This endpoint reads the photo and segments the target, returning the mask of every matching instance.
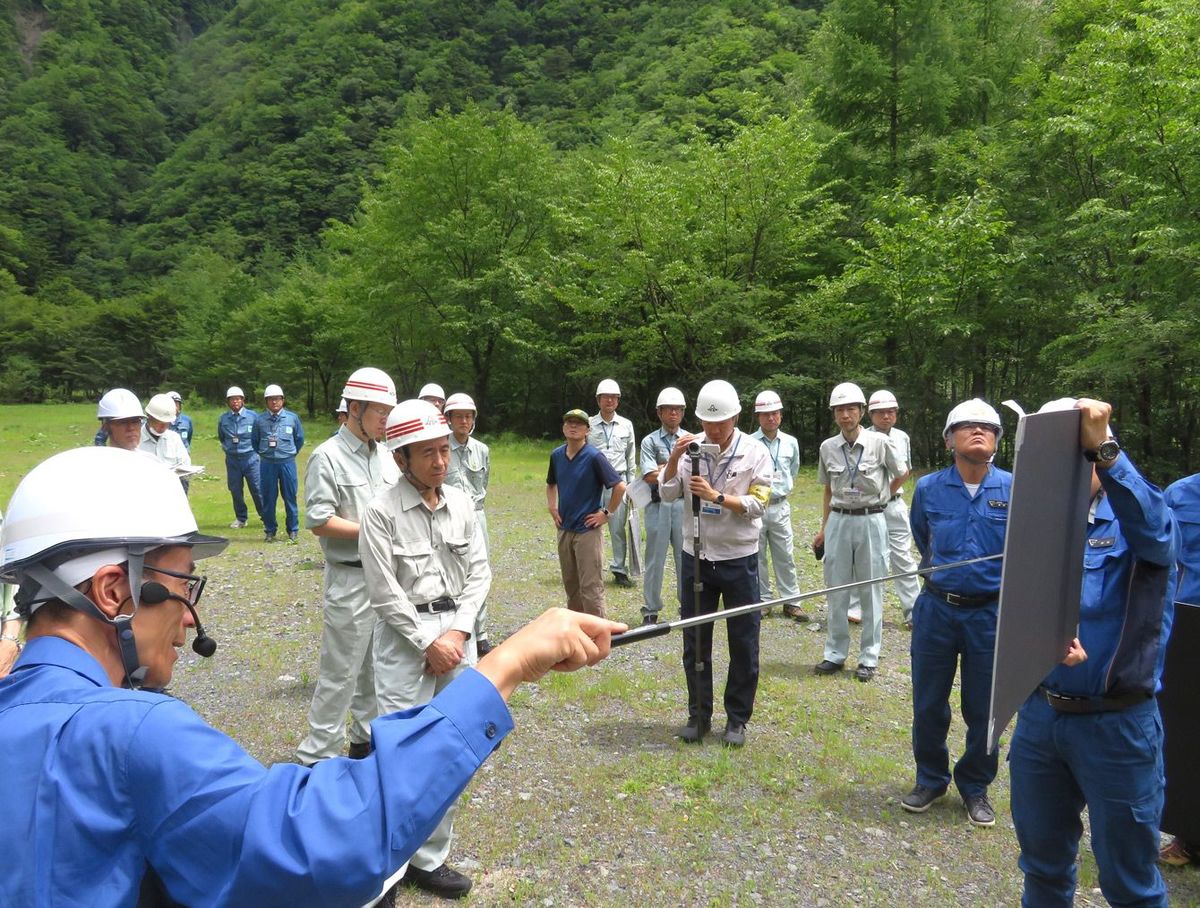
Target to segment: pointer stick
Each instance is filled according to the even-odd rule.
[[[781,603],[792,603],[825,595],[829,593],[888,581],[907,576],[923,576],[948,569],[966,566],[982,562],[1001,559],[1003,554],[995,554],[909,571],[896,573],[877,578],[852,582],[808,592],[795,596],[748,604],[728,609],[673,621],[641,626],[611,637],[611,646],[615,647],[642,640],[665,635],[675,628],[697,627],[701,625],[746,614]]]

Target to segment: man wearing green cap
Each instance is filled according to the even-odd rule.
[[[623,500],[626,486],[607,459],[597,448],[588,444],[589,416],[582,409],[572,409],[563,416],[563,430],[566,443],[552,451],[547,476],[547,506],[558,532],[558,549],[561,571],[570,609],[604,617],[605,613],[605,597],[603,579],[603,539],[597,529],[607,524],[611,512],[616,510]],[[612,490],[607,508],[601,503],[605,489]]]

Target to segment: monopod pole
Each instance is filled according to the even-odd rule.
[[[895,573],[881,577],[847,583],[803,593],[798,596],[792,596],[749,604],[702,615],[698,614],[699,598],[699,586],[696,587],[697,611],[696,616],[650,625],[643,625],[612,637],[611,646],[615,647],[642,640],[665,635],[675,628],[697,628],[701,625],[735,617],[778,604],[801,601],[836,592],[910,576],[924,576],[945,570],[1003,558],[1003,554],[995,554],[909,571]],[[697,563],[696,577],[700,576]],[[698,514],[694,519],[699,522]]]

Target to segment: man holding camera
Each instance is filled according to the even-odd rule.
[[[762,516],[771,495],[773,465],[766,447],[741,432],[736,425],[741,406],[736,390],[727,381],[709,381],[698,394],[695,414],[702,421],[703,435],[686,434],[677,441],[660,476],[660,492],[663,502],[673,502],[686,495],[692,504],[691,512],[700,522],[700,551],[696,551],[695,538],[685,533],[680,586],[681,617],[714,612],[720,598],[727,609],[759,601],[758,552]],[[743,746],[758,684],[760,612],[754,610],[726,621],[730,658],[724,700],[727,722],[721,741],[730,746]],[[699,743],[710,730],[713,707],[712,650],[712,623],[684,631],[683,661],[689,696],[689,719],[676,735],[686,743]],[[696,571],[703,588],[695,593]]]

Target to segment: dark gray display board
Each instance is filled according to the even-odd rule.
[[[1165,732],[1164,751],[1166,779],[1165,802],[1161,826],[1164,831],[1179,836],[1189,843],[1200,843],[1200,688],[1197,684],[1196,654],[1200,651],[1200,607],[1177,604],[1167,654],[1159,700]]]
[[[1077,409],[1022,416],[1017,426],[1014,448],[1013,482],[1004,554],[990,710],[988,748],[992,749],[1022,703],[1063,658],[1077,630],[1092,467],[1084,457],[1079,446],[1080,413]]]

